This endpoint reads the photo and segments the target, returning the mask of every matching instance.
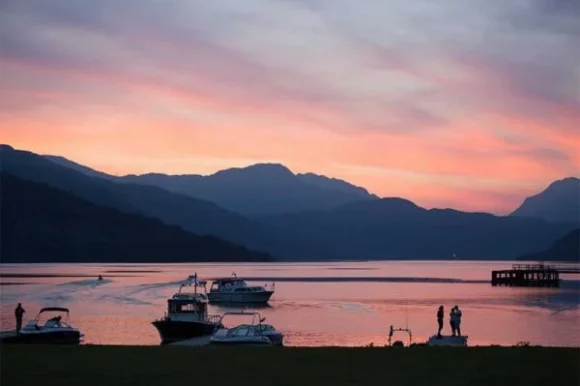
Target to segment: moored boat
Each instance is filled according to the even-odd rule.
[[[216,345],[254,345],[277,346],[282,346],[284,337],[282,333],[276,330],[272,325],[264,324],[265,318],[262,318],[258,312],[228,312],[223,315],[220,321],[223,327],[223,320],[226,316],[233,315],[252,316],[252,324],[242,324],[227,328],[222,327],[216,331],[214,335],[210,338],[210,343]]]
[[[249,286],[245,280],[238,278],[234,272],[231,277],[225,278],[219,278],[214,280],[208,294],[209,302],[214,303],[237,304],[235,303],[250,304],[267,304],[274,292],[274,285],[270,286]]]
[[[164,344],[213,334],[217,328],[221,326],[219,316],[210,316],[207,309],[208,303],[208,299],[206,294],[197,292],[197,286],[206,286],[204,281],[197,281],[197,275],[195,275],[192,283],[183,283],[175,294],[167,301],[168,307],[166,314],[163,318],[153,321],[152,323],[158,331],[162,341]],[[194,286],[194,292],[182,292],[182,289],[187,286]]]
[[[69,325],[68,320],[70,312],[69,309],[61,307],[46,307],[41,309],[36,318],[30,321],[18,332],[3,332],[0,336],[0,342],[5,343],[47,344],[79,344],[83,336],[79,330]],[[49,313],[57,313],[57,316],[49,318],[43,318]]]

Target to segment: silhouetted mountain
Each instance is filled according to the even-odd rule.
[[[521,206],[512,213],[511,216],[541,218],[549,221],[566,222],[580,224],[580,179],[572,177],[557,181],[549,185],[545,190],[538,194],[531,197],[526,198]]]
[[[446,209],[426,210],[407,200],[396,198],[359,200],[334,207],[287,214],[256,216],[252,219],[228,211],[210,202],[175,193],[153,186],[122,182],[118,179],[91,177],[31,153],[1,148],[0,160],[3,168],[21,178],[45,183],[70,192],[98,205],[113,207],[122,211],[157,218],[167,224],[178,225],[187,231],[199,234],[210,234],[254,250],[265,251],[279,258],[307,260],[322,259],[447,259],[455,256],[459,259],[508,259],[548,248],[553,241],[575,228],[575,224],[553,223],[539,219],[513,216],[499,217],[482,213],[467,213]],[[262,184],[267,190],[269,185],[260,179],[265,175],[269,175],[268,181],[276,180],[275,186],[286,186],[279,193],[285,200],[290,196],[285,193],[295,182],[298,177],[280,165],[258,165],[247,169],[231,169],[215,174],[216,181],[223,181],[223,187],[231,187],[233,180],[253,181],[253,187]],[[271,209],[278,198],[278,189],[270,190],[263,200]],[[336,181],[315,178],[318,183],[345,186]],[[169,176],[159,176],[175,183],[183,180]],[[186,176],[185,180],[198,178],[203,180],[208,177]],[[255,204],[260,205],[262,199],[255,197]]]
[[[340,180],[314,174],[295,174],[283,165],[275,164],[258,164],[244,168],[235,168],[223,170],[209,176],[193,175],[170,175],[154,173],[116,177],[91,169],[61,157],[53,156],[45,156],[50,160],[91,176],[97,176],[118,181],[156,186],[168,191],[214,202],[224,208],[245,215],[277,214],[329,208],[353,201],[378,198],[364,189]]]
[[[211,236],[198,236],[187,232],[176,226],[169,226],[156,219],[121,212],[112,208],[98,206],[64,191],[43,184],[22,180],[2,171],[0,175],[2,217],[0,221],[1,248],[0,253],[3,263],[48,262],[184,262],[207,261],[271,261],[271,257],[265,254],[252,252],[243,247],[232,244]]]
[[[93,177],[99,177],[107,179],[113,179],[116,177],[106,173],[98,171],[83,165],[77,163],[61,156],[47,155],[43,155],[43,157],[49,160],[62,166],[64,166],[80,172],[86,175]]]
[[[302,236],[308,236],[316,240],[325,247],[325,254],[336,258],[381,259],[449,259],[455,256],[459,259],[507,259],[547,247],[557,238],[572,229],[572,225],[551,223],[540,219],[505,217],[499,217],[483,213],[468,213],[447,209],[438,209],[426,210],[407,200],[396,198],[386,198],[381,200],[352,203],[331,210],[263,217],[260,219]]]
[[[61,166],[54,162],[30,152],[15,150],[9,146],[0,145],[0,169],[22,179],[47,184],[71,193],[98,205],[112,207],[127,213],[139,214],[160,219],[167,224],[180,226],[186,230],[201,235],[213,235],[234,243],[243,245],[251,249],[263,251],[280,251],[290,254],[296,247],[290,235],[278,233],[270,226],[266,226],[224,209],[211,202],[197,199],[184,195],[172,193],[157,187],[127,183],[120,183],[97,177],[92,177],[68,167]]]
[[[563,237],[555,241],[549,249],[543,251],[518,257],[519,260],[538,261],[580,261],[580,228],[570,232]]]

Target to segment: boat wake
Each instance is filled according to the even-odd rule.
[[[111,283],[115,282],[114,281],[110,279],[104,279],[100,280],[94,279],[89,279],[85,280],[81,280],[68,282],[59,284],[58,286],[61,287],[71,286],[86,287],[95,287]]]

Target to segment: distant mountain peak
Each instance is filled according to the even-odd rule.
[[[0,144],[0,152],[1,150],[14,151],[14,148],[12,146],[5,144]]]
[[[419,207],[418,205],[417,205],[413,202],[407,199],[399,197],[384,197],[380,199],[381,202],[389,204],[404,205],[404,206]]]
[[[565,187],[571,186],[575,186],[576,188],[580,189],[580,179],[576,177],[568,177],[552,182],[544,191],[544,192],[548,190],[555,189],[559,189]]]
[[[549,221],[580,223],[580,179],[576,177],[567,177],[550,183],[547,188],[535,195],[526,198],[520,206],[510,216],[529,217],[537,217]]]
[[[249,174],[260,174],[271,175],[290,176],[294,176],[294,173],[290,169],[283,165],[278,163],[259,163],[244,167],[229,168],[217,172],[210,176],[217,176],[242,173]]]
[[[61,156],[53,155],[41,155],[39,156],[59,165],[82,173],[89,176],[94,177],[99,177],[109,179],[114,178],[113,176],[96,170],[89,167],[76,162]]]

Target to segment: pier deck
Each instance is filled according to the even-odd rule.
[[[496,286],[500,285],[511,286],[516,286],[525,287],[529,286],[536,287],[558,287],[560,283],[560,272],[555,266],[540,264],[530,265],[532,264],[514,264],[510,270],[502,270],[492,271],[491,285]]]

